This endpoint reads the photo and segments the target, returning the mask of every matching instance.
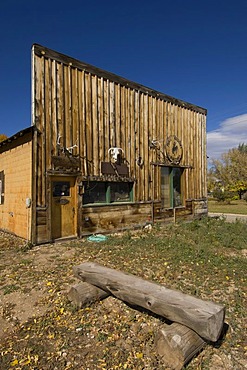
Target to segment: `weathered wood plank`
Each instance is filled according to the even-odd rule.
[[[64,123],[63,121],[64,133],[63,144],[65,148],[70,147],[71,145],[71,126],[72,128],[71,116],[71,69],[68,65],[68,67],[64,66],[64,117]]]
[[[56,155],[58,155],[60,150],[62,149],[64,140],[64,119],[65,121],[64,114],[64,77],[63,68],[64,68],[61,64],[57,64],[57,70],[56,74],[57,84],[56,97],[57,103],[56,101],[57,107],[57,129],[56,146],[57,148]]]
[[[162,359],[163,363],[168,366],[172,369],[176,370],[180,370],[198,353],[206,346],[206,343],[199,335],[189,328],[183,325],[176,323],[172,323],[171,325],[163,324],[158,330],[156,334],[155,341],[155,345],[157,352]]]
[[[89,166],[90,163],[93,163],[94,158],[93,157],[93,145],[92,147],[93,141],[93,137],[92,116],[92,78],[91,74],[85,74],[85,83],[86,107],[85,105],[86,111],[86,142],[85,140],[87,152],[86,157],[88,162],[89,174],[92,174],[92,166]]]
[[[99,85],[98,88],[98,104],[99,118],[98,116],[99,124],[99,159],[101,162],[105,160],[105,134],[104,115],[104,82],[103,78],[102,78],[98,80]]]
[[[110,131],[109,118],[110,114],[109,99],[109,80],[106,80],[104,83],[104,130],[105,138],[104,136],[105,150],[105,158],[107,158],[107,162],[109,160],[109,156],[108,151],[111,146],[110,137]]]
[[[143,174],[144,186],[143,197],[145,201],[149,200],[149,165],[149,148],[148,144],[149,134],[149,124],[150,126],[149,119],[150,121],[149,103],[150,97],[147,95],[144,96],[145,107],[144,112],[143,133],[143,148],[144,152],[143,153],[144,161],[146,165],[144,166],[143,167]]]
[[[125,106],[126,102],[126,97],[125,90],[126,90],[125,86],[121,86],[120,84],[119,89],[119,123],[118,136],[119,134],[118,141],[118,146],[122,148],[125,155],[125,148],[126,136],[125,132],[126,118],[126,114],[125,116],[126,110]]]
[[[116,141],[116,131],[115,112],[115,84],[111,82],[109,84],[109,131],[110,143],[111,147],[113,147],[117,146]]]
[[[197,332],[202,337],[211,341],[217,341],[221,333],[224,324],[225,308],[222,306],[209,301],[204,301],[200,299],[165,287],[149,281],[146,281],[133,275],[128,274],[93,263],[87,262],[73,268],[74,274],[83,281],[87,282],[100,288],[112,294],[116,297],[131,304],[140,306],[147,309],[168,319],[185,325]]]
[[[72,104],[72,110],[71,114],[72,118],[72,122],[71,143],[72,148],[73,146],[72,152],[75,156],[78,152],[79,141],[79,137],[78,132],[79,134],[78,125],[79,120],[78,95],[78,75],[77,70],[72,68],[71,70],[72,86],[71,92],[72,98],[71,100]]]
[[[129,164],[130,170],[130,176],[134,176],[136,161],[135,162],[136,156],[135,136],[135,92],[132,90],[130,90],[130,135],[130,141],[129,145],[130,149],[129,156],[129,160],[130,166]]]
[[[138,125],[138,130],[139,144],[138,142],[139,148],[139,156],[143,162],[144,164],[144,148],[143,141],[144,111],[144,94],[140,92],[139,97],[139,118],[138,122],[139,126]],[[144,178],[143,173],[144,173],[143,169],[143,165],[139,167],[137,181],[139,185],[136,189],[136,201],[142,201],[144,198]]]
[[[82,118],[82,125],[80,129],[81,131],[81,141],[80,152],[83,159],[84,169],[84,173],[85,175],[89,175],[88,167],[87,154],[87,140],[86,121],[86,78],[84,70],[82,73],[81,84],[81,90]]]
[[[98,159],[99,159],[99,133],[98,112],[98,80],[96,76],[91,76],[92,80],[92,144],[93,158],[97,159],[98,160],[94,160],[94,173],[98,175],[100,174],[100,163]]]

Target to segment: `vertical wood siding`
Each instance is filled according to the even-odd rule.
[[[129,165],[130,176],[136,178],[135,191],[135,202],[154,200],[160,200],[160,167],[151,163],[159,162],[164,158],[166,139],[172,135],[177,136],[183,145],[183,156],[179,165],[187,167],[184,171],[184,189],[186,199],[198,199],[206,197],[206,111],[201,108],[181,102],[143,87],[106,72],[95,69],[77,61],[46,49],[39,46],[34,46],[34,71],[33,75],[34,91],[34,113],[33,122],[42,133],[38,139],[38,163],[37,168],[38,182],[37,201],[39,206],[44,206],[47,201],[45,172],[51,168],[51,155],[58,155],[58,144],[66,148],[76,145],[72,153],[80,156],[82,175],[89,175],[100,176],[100,162],[109,161],[108,151],[110,147],[119,147],[123,149],[125,161]],[[157,149],[151,149],[149,145],[150,140],[157,140]],[[143,166],[139,166],[137,162],[140,157],[144,161]]]

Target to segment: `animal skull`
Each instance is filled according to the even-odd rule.
[[[120,155],[121,156],[123,152],[123,149],[121,148],[115,147],[113,147],[109,149],[108,152],[108,154],[109,152],[114,162],[117,162]]]

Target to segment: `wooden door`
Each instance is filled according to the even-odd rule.
[[[52,197],[51,204],[51,231],[53,240],[59,238],[67,237],[76,235],[76,203],[75,178],[71,177],[64,177],[55,177],[51,179],[51,189],[52,187],[51,196]]]

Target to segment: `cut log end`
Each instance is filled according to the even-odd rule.
[[[221,306],[218,305],[218,310],[215,314],[209,321],[209,326],[207,336],[205,336],[205,338],[211,340],[209,341],[215,342],[219,339],[222,333],[224,325],[225,313],[225,307]]]
[[[192,330],[185,326],[181,325],[177,323],[174,323],[170,325],[162,325],[158,330],[155,340],[155,344],[158,355],[161,357],[163,363],[171,368],[171,369],[178,370],[182,369],[191,359],[205,347],[206,343],[199,335]]]
[[[73,285],[70,289],[68,293],[68,299],[76,306],[74,307],[81,308],[87,306],[93,303],[101,300],[104,299],[109,296],[109,293],[108,293],[103,290],[85,282],[80,282],[80,283]]]

